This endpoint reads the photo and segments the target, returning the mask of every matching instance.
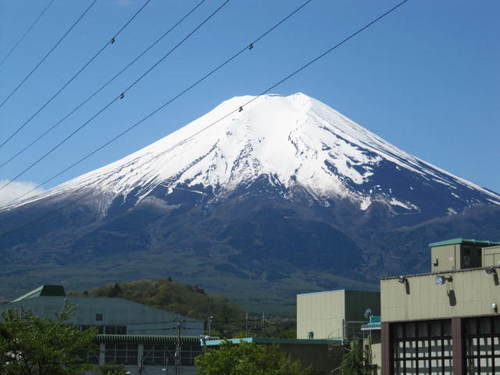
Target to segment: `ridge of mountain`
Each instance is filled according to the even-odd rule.
[[[427,243],[454,237],[500,240],[500,195],[447,172],[401,150],[322,103],[301,93],[284,97],[277,95],[235,97],[221,104],[205,115],[162,139],[113,163],[85,174],[36,196],[0,209],[0,227],[4,232],[0,245],[3,266],[0,270],[0,295],[9,296],[43,283],[63,283],[71,288],[86,289],[106,283],[172,277],[180,281],[198,285],[211,292],[223,294],[255,311],[289,309],[297,292],[347,287],[376,289],[379,276],[427,271]]]
[[[349,199],[365,211],[373,202],[381,202],[401,210],[417,211],[421,208],[409,198],[414,187],[410,178],[396,193],[389,182],[377,183],[379,174],[385,173],[387,169],[394,169],[402,174],[412,173],[424,183],[439,184],[445,186],[451,205],[447,208],[450,214],[467,206],[488,202],[500,205],[500,196],[471,182],[453,175],[397,148],[319,101],[299,93],[290,96],[268,95],[260,97],[241,111],[225,116],[256,97],[246,96],[236,97],[222,103],[207,114],[160,140],[109,165],[90,172],[39,195],[9,207],[11,209],[34,201],[80,191],[90,191],[101,194],[100,205],[104,211],[118,195],[125,199],[133,192],[138,203],[158,187],[167,187],[167,194],[177,187],[188,188],[201,194],[209,187],[217,198],[266,175],[270,183],[281,187],[290,194],[297,186],[326,205],[329,199]]]

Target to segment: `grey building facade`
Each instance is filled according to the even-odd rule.
[[[104,364],[111,363],[124,365],[131,374],[174,374],[176,366],[181,368],[181,373],[185,375],[195,375],[194,358],[201,353],[200,336],[204,334],[204,322],[185,317],[177,314],[120,298],[67,297],[62,286],[44,285],[11,302],[0,305],[0,312],[11,309],[22,309],[31,311],[36,316],[52,320],[68,304],[75,310],[68,322],[83,330],[95,326],[99,333],[96,339],[99,346],[99,351],[89,358],[89,362],[96,364]]]

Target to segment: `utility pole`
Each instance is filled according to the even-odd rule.
[[[246,312],[245,317],[245,337],[248,337],[248,312]]]
[[[182,322],[180,319],[177,323],[177,329],[176,348],[174,357],[175,361],[175,375],[181,375],[181,336]]]
[[[208,336],[211,337],[211,329],[212,321],[214,317],[213,316],[209,316],[208,321]]]

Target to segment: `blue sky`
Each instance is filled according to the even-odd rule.
[[[375,26],[274,91],[285,95],[301,91],[322,101],[400,148],[444,169],[500,193],[500,73],[500,26],[498,19],[500,4],[497,0],[413,0]],[[149,144],[202,115],[224,100],[237,95],[256,94],[397,3],[389,0],[315,0],[302,11],[237,60],[114,144],[51,183],[47,188],[118,159]],[[82,132],[19,180],[36,184],[55,174],[169,99],[245,45],[305,0],[231,0],[224,9],[117,103],[95,120]],[[100,0],[84,19],[27,82],[0,110],[0,142],[20,125],[50,97],[65,81],[101,47],[146,0]],[[9,143],[0,149],[0,162],[6,160],[60,118],[140,52],[199,1],[152,0],[150,4],[110,47],[53,102]],[[8,180],[96,112],[188,33],[223,1],[209,0],[174,32],[116,81],[29,152],[0,169],[0,180]],[[21,45],[0,68],[0,101],[6,96],[89,4],[92,0],[56,1]],[[0,0],[0,60],[50,0]]]

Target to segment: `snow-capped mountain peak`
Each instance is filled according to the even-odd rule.
[[[456,212],[457,207],[483,203],[500,204],[500,196],[472,183],[452,175],[399,149],[322,103],[301,93],[288,96],[267,95],[256,98],[249,96],[236,97],[222,103],[207,114],[160,140],[122,159],[70,181],[23,203],[82,190],[93,190],[110,201],[119,196],[126,197],[133,192],[140,201],[161,185],[167,195],[179,186],[211,188],[217,196],[222,196],[265,175],[271,185],[278,185],[287,192],[299,187],[320,202],[326,203],[333,199],[349,199],[364,211],[376,201],[401,210],[420,211],[419,199],[413,197],[425,191],[427,195],[438,190],[449,198],[448,212]]]

